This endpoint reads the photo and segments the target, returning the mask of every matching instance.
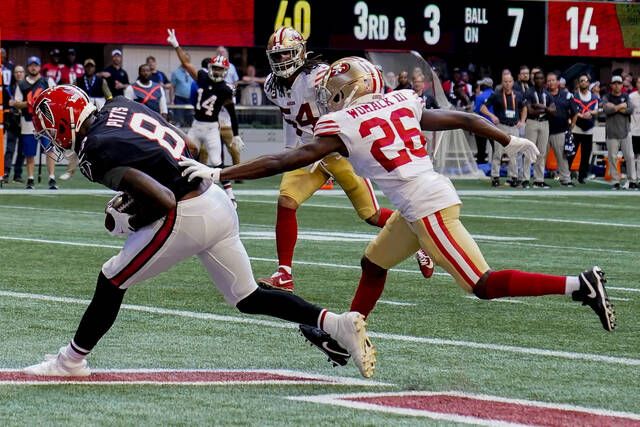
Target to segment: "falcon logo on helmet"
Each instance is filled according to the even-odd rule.
[[[37,97],[34,103],[34,118],[33,122],[36,137],[49,139],[53,144],[43,144],[43,150],[57,160],[61,159],[67,151],[75,149],[76,134],[84,122],[96,109],[95,105],[91,103],[87,94],[76,86],[70,85],[60,85],[45,90]]]
[[[333,63],[330,68],[330,72],[326,74],[318,89],[318,103],[330,111],[337,111],[357,103],[369,102],[374,99],[382,97],[384,86],[381,72],[370,62],[363,58],[354,56],[341,59]]]
[[[221,55],[217,55],[212,58],[208,65],[208,73],[210,78],[215,82],[220,82],[224,80],[230,67],[230,62],[225,56]]]
[[[301,34],[291,27],[281,27],[274,32],[269,38],[266,52],[273,75],[283,78],[288,78],[304,65],[306,57],[306,42]]]

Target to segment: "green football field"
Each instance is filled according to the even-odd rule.
[[[456,182],[464,204],[461,217],[468,230],[474,235],[491,267],[574,275],[596,264],[607,273],[609,295],[616,308],[619,328],[613,333],[605,333],[593,311],[561,296],[481,301],[464,293],[441,268],[430,280],[423,280],[412,258],[390,271],[385,292],[368,320],[370,335],[378,350],[378,367],[372,380],[362,380],[353,364],[333,369],[322,354],[305,343],[295,327],[272,318],[247,316],[226,305],[195,258],[129,290],[116,324],[89,356],[89,365],[104,376],[119,371],[121,381],[84,383],[29,382],[18,378],[17,371],[68,343],[93,292],[100,265],[116,253],[123,241],[108,235],[103,228],[103,209],[111,194],[77,176],[57,192],[43,190],[27,193],[15,183],[0,189],[0,232],[2,267],[0,298],[0,425],[411,425],[496,424],[500,419],[527,425],[524,419],[513,418],[533,405],[550,425],[603,425],[593,416],[620,417],[618,426],[640,423],[640,289],[637,269],[640,264],[640,192],[613,192],[597,181],[574,189],[533,190],[489,189],[488,182]],[[299,235],[294,268],[296,292],[304,298],[339,312],[347,310],[359,278],[359,258],[377,230],[359,220],[345,196],[338,191],[320,192],[298,211]],[[241,233],[256,276],[270,275],[276,266],[274,228],[278,178],[237,184]],[[465,411],[479,395],[495,415]],[[460,396],[434,405],[429,395],[453,391]],[[505,415],[493,406],[495,401],[514,402]],[[134,382],[132,373],[156,376],[147,383]],[[569,410],[586,418],[560,418],[559,410]],[[201,376],[214,379],[208,382],[177,380]],[[445,406],[453,408],[458,415],[438,415]],[[352,396],[373,396],[367,405]],[[272,376],[281,380],[251,381]],[[381,195],[381,205],[390,205]]]

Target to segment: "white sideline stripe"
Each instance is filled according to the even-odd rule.
[[[640,414],[597,408],[591,408],[582,406],[534,401],[522,399],[513,399],[497,396],[468,393],[457,391],[431,392],[425,391],[401,392],[330,394],[314,396],[290,396],[286,399],[342,406],[346,407],[407,415],[418,416],[483,425],[519,425],[483,418],[479,418],[421,410],[396,408],[370,403],[347,401],[351,398],[363,398],[428,396],[446,396],[467,398],[485,401],[503,403],[548,409],[578,412],[600,416],[624,418],[634,420],[640,420]]]
[[[552,357],[590,362],[598,362],[616,365],[633,366],[640,366],[640,359],[627,358],[585,353],[580,353],[532,348],[511,346],[496,344],[480,343],[468,341],[421,337],[393,334],[369,332],[369,336],[375,338],[394,341],[443,346],[450,346],[524,354],[548,357]],[[270,321],[232,316],[219,315],[147,306],[123,304],[122,308],[134,311],[177,316],[181,317],[234,323],[258,325],[287,329],[292,329],[298,326],[290,323]],[[17,292],[5,290],[0,290],[0,296],[54,302],[88,305],[91,300]]]
[[[510,423],[468,416],[464,416],[452,414],[441,413],[429,411],[395,407],[388,407],[376,404],[344,400],[339,397],[332,397],[335,395],[326,395],[324,396],[291,396],[286,398],[290,400],[338,406],[355,409],[416,417],[424,417],[436,420],[453,422],[465,424],[502,427],[526,427],[525,424]]]
[[[539,197],[543,198],[550,197],[594,196],[601,197],[639,197],[640,193],[632,191],[611,191],[609,188],[600,190],[547,190],[539,192],[519,191],[506,190],[502,192],[499,190],[476,190],[470,189],[456,190],[459,196],[486,196],[490,197],[503,196],[507,198],[516,197]],[[5,195],[21,195],[44,196],[54,197],[58,195],[114,195],[115,191],[107,189],[61,189],[54,191],[46,189],[36,189],[32,190],[20,189],[1,189],[0,196]],[[242,196],[267,196],[274,197],[279,195],[279,189],[234,189],[234,194]],[[346,195],[342,189],[336,190],[324,190],[314,193],[314,196],[328,196],[333,197]],[[379,189],[375,191],[375,196],[385,196]]]
[[[611,300],[618,301],[622,301],[627,302],[631,300],[632,299],[627,298],[613,297],[609,296],[608,298]]]
[[[30,238],[24,238],[8,236],[0,236],[0,240],[23,241],[27,242],[53,244],[84,247],[92,247],[114,249],[121,249],[121,245],[98,244],[92,243],[72,242]],[[336,268],[355,270],[360,270],[361,267],[357,265],[348,265],[328,263],[317,262],[296,260],[296,264],[314,266],[318,266]],[[614,290],[626,292],[640,292],[640,289],[623,287],[607,286],[607,290]],[[389,271],[393,272],[411,274],[421,274],[419,271],[415,270],[393,268]],[[254,257],[248,257],[251,261],[275,263],[277,260],[272,258]],[[445,272],[436,271],[432,274],[439,276],[451,276]],[[554,248],[562,249],[565,247],[555,247]],[[514,244],[512,243],[504,243],[507,244]]]
[[[414,303],[402,302],[387,300],[380,299],[376,302],[379,304],[385,304],[397,306],[415,306],[418,304]]]

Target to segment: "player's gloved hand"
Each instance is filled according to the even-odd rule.
[[[242,139],[239,135],[237,135],[232,137],[231,146],[235,148],[235,149],[239,151],[243,151],[246,147],[245,144]]]
[[[167,36],[167,41],[171,46],[175,48],[179,47],[179,44],[177,38],[175,34],[175,29],[167,29],[168,37]]]
[[[182,157],[178,164],[182,167],[186,167],[186,169],[182,172],[182,176],[187,176],[189,182],[196,178],[201,178],[205,180],[210,180],[216,183],[220,181],[221,168],[212,168],[205,165],[193,159]]]
[[[105,213],[113,218],[113,228],[109,230],[110,224],[107,230],[111,235],[119,237],[127,236],[133,232],[133,228],[129,225],[129,219],[131,215],[119,211],[109,204],[108,204],[105,210]]]
[[[531,162],[534,162],[540,153],[538,149],[534,143],[528,139],[512,136],[511,135],[509,144],[505,147],[505,151],[509,157],[514,157],[516,154],[521,153],[524,155],[525,159]]]

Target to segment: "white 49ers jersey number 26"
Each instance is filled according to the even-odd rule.
[[[403,90],[386,94],[380,99],[360,104],[323,116],[317,123],[314,132],[315,136],[338,135],[345,145],[349,153],[349,159],[358,175],[372,179],[406,219],[412,222],[450,206],[461,203],[450,180],[434,171],[432,162],[426,150],[425,141],[420,125],[423,107],[419,97],[411,90]]]

